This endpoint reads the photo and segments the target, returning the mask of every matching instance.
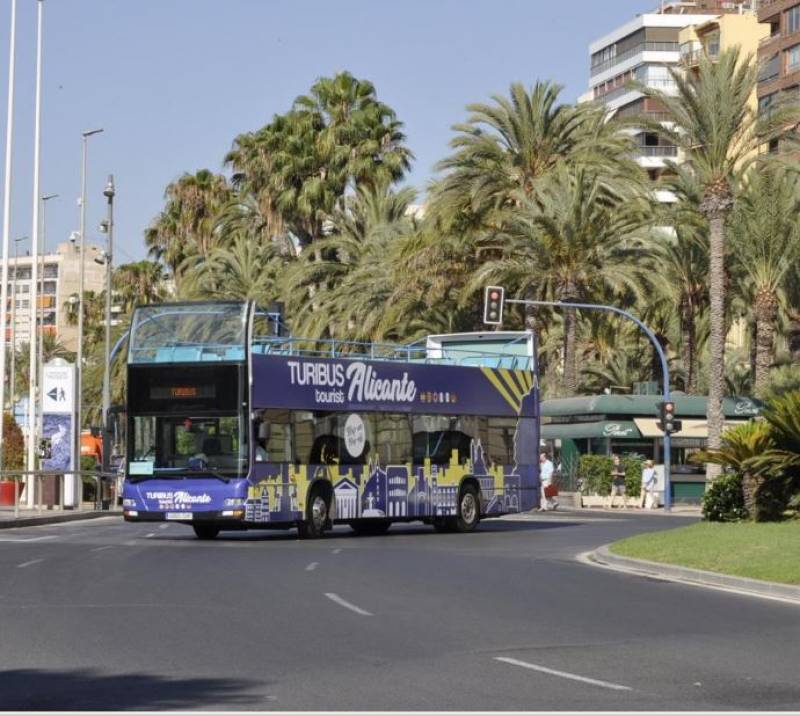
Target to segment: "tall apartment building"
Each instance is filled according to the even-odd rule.
[[[664,2],[652,12],[642,14],[590,44],[590,90],[580,99],[601,101],[615,117],[645,115],[658,121],[665,118],[663,107],[655,100],[647,98],[627,85],[634,80],[667,93],[675,91],[675,84],[670,74],[670,68],[679,68],[681,63],[681,32],[690,27],[705,27],[727,14],[748,15],[750,23],[755,27],[754,0],[697,0],[693,2]],[[677,147],[666,142],[655,132],[639,131],[636,135],[638,142],[636,158],[653,180],[657,180],[667,166],[667,160],[680,161]],[[738,23],[733,30],[725,23],[725,37],[732,37],[741,29]],[[663,201],[675,200],[669,192],[659,192],[659,199]],[[698,41],[694,35],[687,38],[691,50],[701,49],[690,43]]]
[[[768,28],[768,34],[762,39],[758,51],[760,70],[757,94],[760,111],[768,111],[769,107],[777,101],[800,101],[800,2],[796,0],[761,0],[758,9],[758,20]],[[773,140],[768,149],[774,152],[779,150],[779,140]]]
[[[65,305],[71,296],[78,296],[80,281],[80,251],[77,243],[70,241],[59,244],[55,252],[39,257],[37,315],[37,324],[40,335],[47,334],[56,336],[71,352],[77,350],[77,327],[68,325],[68,311]],[[10,259],[5,343],[9,346],[13,339],[17,348],[30,341],[30,324],[32,305],[32,271],[33,257],[28,255]],[[105,287],[105,266],[102,262],[102,251],[99,247],[86,244],[85,252],[84,291],[102,292]]]

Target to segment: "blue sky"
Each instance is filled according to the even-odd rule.
[[[142,230],[162,207],[164,186],[184,172],[205,168],[221,172],[223,157],[237,133],[256,129],[284,110],[318,78],[345,69],[376,84],[379,98],[395,109],[417,158],[408,182],[422,189],[433,174],[433,165],[447,153],[452,124],[465,118],[464,105],[506,91],[510,82],[551,79],[565,86],[564,99],[572,101],[586,89],[588,80],[588,43],[641,12],[652,10],[657,0],[492,0],[326,0],[45,0],[45,14],[41,192],[61,195],[47,206],[47,243],[51,247],[78,227],[81,130],[103,126],[105,133],[90,139],[87,238],[99,239],[96,227],[106,211],[102,192],[108,173],[116,175],[116,264],[145,257]],[[18,0],[17,65],[11,237],[31,234],[36,0]],[[4,152],[11,0],[0,0],[0,152]]]

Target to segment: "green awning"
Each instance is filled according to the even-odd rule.
[[[643,437],[633,421],[599,421],[564,424],[543,424],[541,430],[541,439],[571,439],[594,438],[625,438],[630,439]]]

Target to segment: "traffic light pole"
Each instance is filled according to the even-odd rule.
[[[532,306],[540,306],[575,309],[596,310],[615,313],[631,320],[645,333],[653,345],[659,357],[662,371],[662,392],[664,401],[670,401],[670,383],[668,363],[664,351],[654,333],[641,321],[630,313],[614,306],[599,304],[592,304],[514,299],[505,299],[505,303]],[[664,503],[665,511],[671,511],[671,434],[664,432]]]

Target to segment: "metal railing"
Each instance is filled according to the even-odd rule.
[[[8,502],[9,487],[1,491],[0,511],[13,511],[15,517],[33,512],[41,514],[47,511],[87,510],[87,503],[91,503],[93,510],[112,509],[117,497],[117,473],[104,473],[96,471],[7,470],[0,472],[0,485],[11,485],[12,499]],[[71,506],[65,503],[68,481],[73,481],[72,490],[79,492],[73,497]],[[94,498],[90,500],[83,500],[87,482],[94,487]]]
[[[645,41],[591,67],[590,72],[590,76],[594,76],[603,72],[612,67],[625,61],[638,54],[646,51],[665,52],[677,52],[679,49],[679,43],[675,42],[667,42]]]
[[[324,358],[333,358],[351,360],[367,359],[376,361],[421,363],[481,367],[493,367],[529,370],[531,357],[513,353],[513,347],[528,339],[525,334],[497,347],[498,351],[482,350],[470,347],[430,346],[423,343],[425,339],[406,345],[326,339],[311,339],[299,337],[266,337],[254,339],[252,350],[254,354]]]
[[[672,145],[663,145],[657,146],[639,145],[636,149],[640,155],[651,157],[673,157],[677,156],[678,150],[676,146]]]

